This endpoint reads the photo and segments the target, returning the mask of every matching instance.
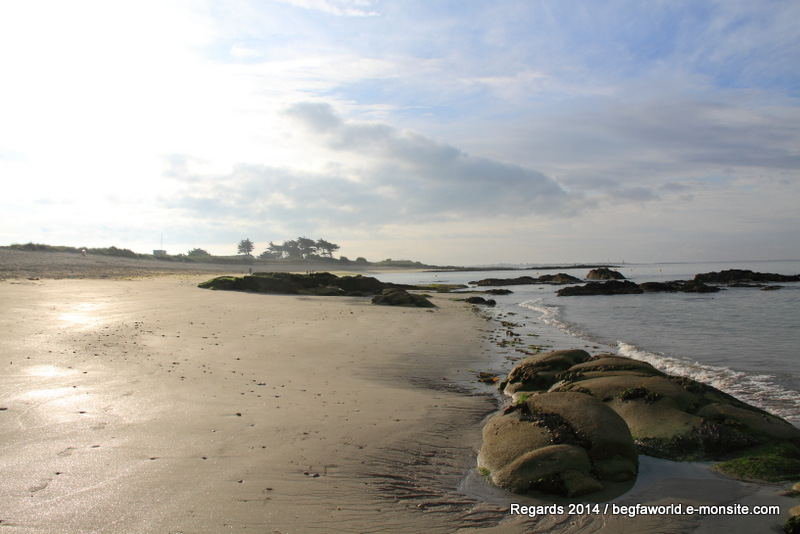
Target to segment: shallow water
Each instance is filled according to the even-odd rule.
[[[513,294],[494,297],[499,306],[485,311],[494,318],[512,322],[514,331],[524,340],[524,346],[497,348],[493,360],[487,364],[502,373],[508,372],[519,359],[527,355],[520,351],[547,350],[587,347],[593,352],[611,352],[648,362],[670,374],[687,376],[711,385],[786,419],[800,427],[800,283],[783,283],[778,291],[762,291],[757,288],[731,288],[709,294],[658,293],[635,295],[560,297],[555,294],[559,286],[539,285],[507,286]],[[790,261],[697,264],[685,263],[626,265],[618,270],[635,283],[693,278],[694,274],[735,268],[784,274],[800,274],[800,260]],[[504,278],[562,272],[584,279],[589,269],[531,270],[524,271],[502,271],[435,273],[381,273],[379,279],[401,283],[467,283],[489,277]]]

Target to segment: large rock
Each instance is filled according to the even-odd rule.
[[[606,267],[603,267],[590,270],[586,277],[589,280],[621,280],[626,278],[622,274],[615,270],[610,269]]]
[[[707,284],[726,284],[749,283],[780,282],[795,282],[800,281],[800,274],[796,275],[784,275],[773,273],[766,273],[754,272],[750,270],[731,269],[718,272],[701,273],[695,276],[695,281]]]
[[[372,304],[380,305],[399,306],[432,307],[436,307],[427,298],[421,295],[412,294],[402,289],[395,288],[386,289],[379,295],[374,296],[372,299]]]
[[[469,284],[480,286],[498,286],[519,285],[542,284],[551,284],[555,285],[573,283],[580,283],[580,279],[565,273],[558,273],[554,275],[549,274],[540,276],[535,278],[530,276],[524,276],[513,278],[489,278],[471,282]]]
[[[768,444],[776,440],[787,440],[800,446],[800,429],[781,419],[738,400],[710,386],[685,378],[666,375],[644,362],[613,355],[600,355],[563,371],[558,375],[563,380],[553,385],[550,391],[569,391],[589,394],[603,401],[626,421],[640,451],[648,455],[677,460],[723,460]]]
[[[587,361],[591,357],[585,350],[573,349],[534,355],[527,358],[518,363],[507,377],[499,384],[499,388],[509,395],[519,392],[546,391],[558,380],[558,374],[581,362]]]
[[[667,375],[645,362],[609,354],[592,357],[583,350],[566,350],[532,356],[519,363],[498,386],[517,403],[490,420],[485,429],[479,464],[495,484],[513,491],[539,490],[569,495],[577,495],[597,490],[604,481],[630,472],[631,452],[620,453],[615,459],[604,455],[613,448],[597,436],[599,426],[613,430],[611,441],[622,439],[607,412],[596,408],[597,403],[614,413],[624,425],[640,453],[673,460],[721,461],[714,470],[739,479],[773,482],[796,479],[800,474],[800,430],[786,421],[741,401],[712,387],[687,378]]]
[[[304,274],[277,272],[258,272],[253,274],[240,277],[228,276],[218,277],[199,284],[201,288],[220,290],[234,290],[281,294],[305,294],[327,296],[343,295],[348,296],[366,296],[379,294],[385,289],[393,288],[398,289],[408,289],[414,286],[410,286],[381,282],[375,278],[358,275],[339,277],[333,274],[325,272]]]
[[[635,479],[638,469],[638,456],[627,425],[616,413],[594,397],[579,392],[537,394],[521,401],[491,419],[483,431],[484,442],[478,457],[478,466],[495,485],[516,493],[532,490],[569,496],[578,496],[604,489],[603,481],[619,482]]]
[[[640,294],[644,292],[638,285],[630,281],[626,280],[621,281],[617,280],[611,280],[604,282],[590,282],[582,286],[571,286],[560,289],[557,293],[558,296],[573,296],[596,295]]]

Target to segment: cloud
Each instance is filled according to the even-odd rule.
[[[376,11],[368,9],[375,3],[371,0],[278,0],[278,1],[298,7],[311,10],[319,11],[339,16],[357,17],[374,16],[380,14]]]
[[[399,129],[384,123],[346,121],[336,114],[330,104],[305,102],[292,105],[286,113],[310,129],[319,141],[336,153],[356,154],[363,160],[367,170],[359,175],[363,183],[393,189],[408,211],[421,215],[436,212],[436,205],[443,211],[465,215],[472,213],[501,214],[521,208],[553,213],[570,200],[567,193],[552,179],[537,171],[486,158],[472,156],[453,146],[412,131]]]
[[[347,156],[320,171],[308,171],[264,165],[238,164],[228,173],[207,173],[191,158],[177,154],[166,158],[164,175],[180,185],[177,193],[161,200],[163,207],[184,210],[196,217],[241,218],[265,224],[278,223],[286,227],[302,228],[313,234],[315,228],[337,226],[381,228],[393,225],[431,223],[460,219],[466,221],[494,217],[505,218],[524,217],[534,213],[575,215],[575,202],[555,181],[536,171],[490,159],[470,156],[457,148],[412,131],[398,129],[387,124],[343,120],[328,104],[300,103],[292,106],[286,113],[307,127],[316,139],[335,155],[359,156],[351,161]]]

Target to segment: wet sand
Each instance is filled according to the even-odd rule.
[[[195,284],[203,278],[169,276],[134,280],[52,280],[4,282],[0,286],[0,329],[3,333],[3,358],[0,362],[0,411],[1,445],[0,525],[22,532],[311,532],[449,532],[467,525],[489,526],[504,515],[498,506],[486,506],[455,491],[473,461],[482,418],[495,406],[488,394],[468,394],[453,385],[447,374],[474,364],[482,320],[444,297],[433,310],[371,306],[368,299],[280,296],[200,290]]]
[[[703,466],[644,460],[636,487],[615,503],[780,505],[780,516],[707,515],[637,516],[584,513],[510,517],[509,504],[548,504],[554,501],[510,495],[487,487],[473,469],[484,417],[497,407],[487,388],[468,389],[469,371],[486,361],[484,331],[492,326],[447,296],[435,297],[436,310],[371,306],[366,298],[297,297],[200,290],[195,285],[209,276],[174,275],[123,279],[10,279],[0,283],[0,524],[13,532],[557,532],[716,532],[729,529],[776,532],[798,500],[780,495],[789,485],[744,484],[713,475]]]

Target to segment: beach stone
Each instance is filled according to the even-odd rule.
[[[588,352],[580,349],[556,351],[531,356],[518,363],[504,380],[498,385],[499,389],[509,396],[522,391],[546,391],[558,380],[557,375],[579,363],[586,361],[591,357]]]
[[[575,496],[597,491],[603,488],[602,480],[613,481],[635,480],[638,470],[638,454],[629,430],[623,419],[596,398],[582,393],[560,392],[532,395],[493,417],[484,428],[483,443],[478,458],[479,467],[486,470],[491,481],[498,486],[517,493],[532,490]]]

